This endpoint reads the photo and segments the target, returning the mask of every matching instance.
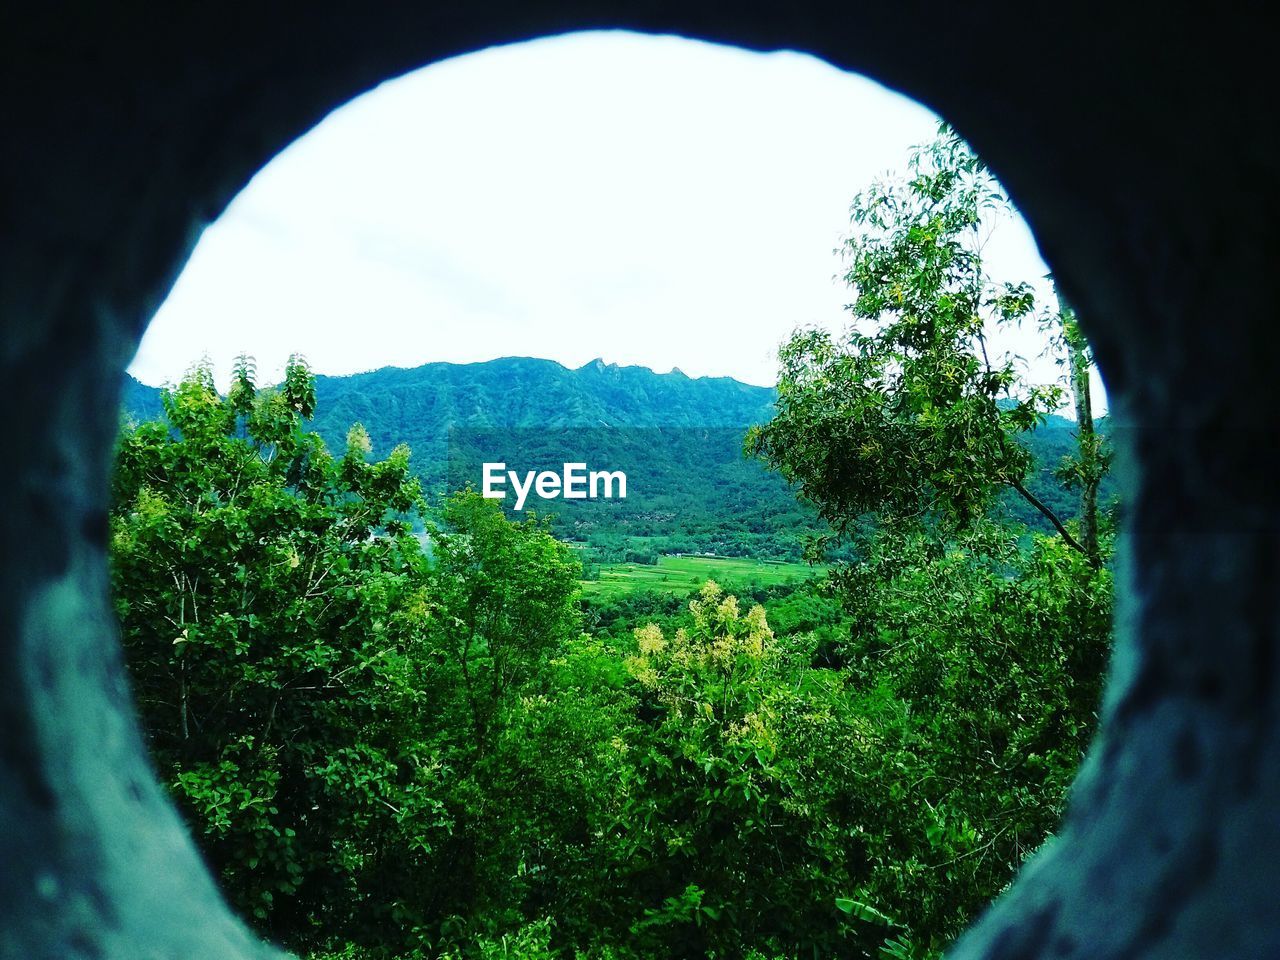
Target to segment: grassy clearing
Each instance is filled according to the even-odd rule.
[[[699,587],[710,578],[726,586],[748,583],[756,583],[768,586],[800,580],[822,573],[825,567],[798,563],[740,558],[680,556],[662,556],[656,565],[629,563],[604,564],[600,569],[600,579],[583,583],[584,592],[589,595],[615,596],[639,589],[663,591],[684,594]]]

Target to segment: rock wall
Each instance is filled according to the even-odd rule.
[[[1279,326],[1272,278],[1280,247],[1273,52],[1261,9],[1018,3],[716,3],[709,0],[500,0],[487,4],[233,0],[220,4],[13,4],[0,14],[0,373],[8,414],[0,509],[0,958],[215,959],[271,957],[226,910],[149,769],[128,701],[105,591],[106,480],[120,372],[200,233],[257,169],[336,106],[386,79],[449,55],[571,29],[614,27],[675,33],[757,49],[801,49],[904,90],[952,120],[1008,185],[1095,344],[1121,431],[1128,505],[1117,643],[1103,732],[1081,777],[1064,831],[954,951],[955,958],[1268,958],[1280,952],[1280,721],[1276,682],[1280,664],[1280,486],[1274,475],[1280,412],[1272,393]]]

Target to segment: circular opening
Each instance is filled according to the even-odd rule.
[[[936,956],[1054,827],[1093,723],[1111,623],[1105,425],[1076,416],[1085,395],[1102,418],[1106,403],[1024,226],[993,197],[997,188],[925,110],[801,54],[762,55],[670,38],[585,33],[488,51],[411,73],[342,108],[263,170],[201,242],[130,368],[148,385],[131,381],[114,485],[113,578],[126,652],[157,765],[229,896],[267,936],[317,957]]]

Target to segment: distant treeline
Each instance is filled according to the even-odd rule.
[[[828,528],[779,475],[742,453],[746,428],[772,417],[775,391],[726,378],[700,378],[595,362],[573,371],[546,359],[506,358],[475,364],[435,363],[412,369],[387,368],[350,377],[316,377],[317,411],[310,428],[321,435],[330,450],[342,450],[351,424],[362,423],[378,456],[405,442],[413,452],[412,468],[433,495],[480,484],[482,463],[501,461],[519,469],[557,469],[564,462],[585,462],[593,468],[625,470],[629,480],[626,500],[530,501],[525,510],[549,515],[557,537],[587,543],[596,562],[652,562],[662,554],[699,552],[789,560],[801,559],[807,542]],[[1073,447],[1074,423],[1054,416],[1024,437],[1040,466],[1027,485],[1062,518],[1074,517],[1078,500],[1052,476],[1057,464]],[[124,389],[124,410],[134,420],[150,420],[160,413],[160,391],[129,378]],[[1004,515],[1040,532],[1050,532],[1044,517],[1019,497],[1006,493],[1000,502]],[[1102,500],[1111,497],[1111,481],[1107,481]],[[513,497],[504,504],[512,516]]]

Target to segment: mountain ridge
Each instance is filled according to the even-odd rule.
[[[741,454],[745,429],[772,417],[775,388],[747,384],[730,377],[690,377],[677,370],[662,374],[643,366],[608,364],[599,357],[577,368],[534,357],[506,357],[466,364],[439,361],[412,367],[387,367],[347,376],[316,375],[317,411],[311,427],[334,453],[343,450],[351,424],[362,423],[379,458],[403,442],[412,450],[415,469],[433,496],[480,481],[482,463],[503,461],[519,469],[558,469],[563,462],[585,461],[593,468],[624,469],[632,482],[626,502],[552,501],[538,504],[538,511],[555,514],[557,534],[598,545],[661,541],[661,550],[703,550],[789,559],[799,556],[805,536],[825,529],[810,506],[800,502],[781,476]],[[1074,515],[1074,500],[1051,476],[1052,469],[1074,445],[1074,421],[1055,416],[1026,438],[1039,463],[1028,485],[1062,517]],[[160,391],[128,376],[123,389],[123,410],[135,419],[151,419],[161,413]],[[1042,530],[1045,521],[1016,497],[1002,497],[1005,511]]]

